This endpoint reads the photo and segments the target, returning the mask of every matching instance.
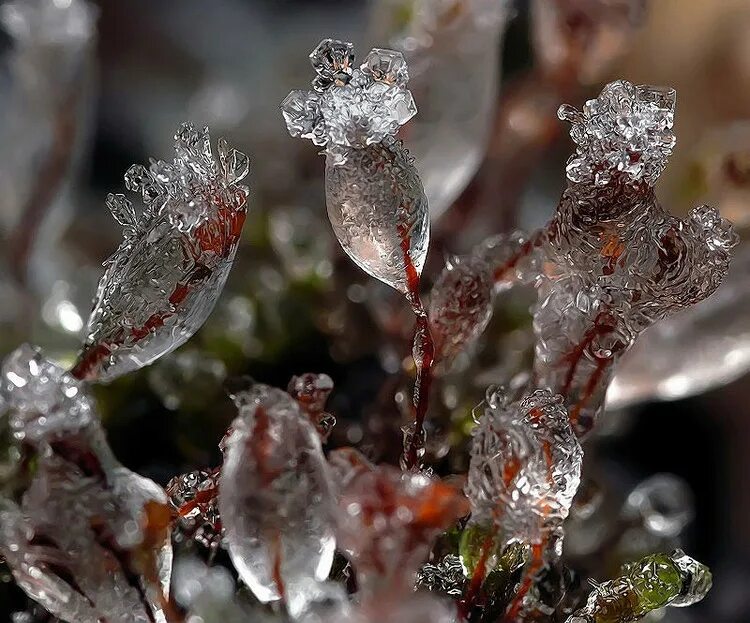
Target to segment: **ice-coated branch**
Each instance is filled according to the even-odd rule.
[[[667,606],[682,607],[689,606],[703,599],[711,588],[712,576],[707,567],[678,549],[670,554],[656,554],[647,556],[635,562],[624,565],[618,578],[594,586],[585,606],[567,618],[567,623],[605,623],[611,621],[630,623],[640,620],[650,612]]]
[[[146,365],[183,344],[200,328],[212,310],[230,271],[245,220],[248,189],[240,183],[248,171],[249,161],[245,155],[219,140],[216,158],[212,153],[208,128],[198,130],[190,124],[183,124],[175,136],[175,158],[170,162],[152,160],[149,167],[133,165],[124,176],[127,189],[141,194],[143,205],[138,211],[123,194],[110,194],[106,202],[115,219],[123,228],[124,240],[116,252],[105,264],[106,270],[99,283],[87,329],[87,338],[72,372],[79,379],[106,381]]]

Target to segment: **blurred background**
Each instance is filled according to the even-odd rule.
[[[424,277],[426,292],[450,255],[465,253],[484,238],[519,227],[532,230],[550,218],[564,184],[564,167],[572,145],[555,109],[564,102],[580,106],[614,78],[677,88],[676,152],[657,189],[664,207],[678,215],[703,202],[717,205],[745,237],[750,213],[750,0],[238,0],[122,1],[18,0],[0,3],[0,346],[3,356],[22,341],[33,341],[59,360],[72,361],[104,259],[115,250],[122,234],[103,203],[108,192],[123,192],[122,175],[130,164],[172,156],[172,135],[183,120],[203,124],[252,157],[250,213],[231,279],[212,317],[194,340],[156,365],[96,391],[114,451],[124,464],[164,484],[175,474],[219,464],[218,442],[234,413],[222,387],[226,377],[245,374],[284,388],[292,375],[310,371],[330,374],[336,386],[328,407],[338,420],[329,445],[358,445],[377,460],[397,461],[413,373],[410,352],[413,317],[401,297],[358,271],[340,251],[325,216],[323,161],[312,144],[289,137],[277,106],[291,89],[305,88],[313,73],[306,56],[324,36],[354,41],[361,59],[372,46],[398,48],[407,56],[418,114],[402,135],[417,163],[430,201],[433,238]],[[598,434],[586,444],[585,483],[569,522],[565,556],[571,565],[602,579],[612,576],[621,562],[639,554],[680,545],[714,569],[714,591],[698,608],[659,614],[668,622],[750,622],[750,383],[750,245],[742,243],[725,286],[703,304],[648,331],[619,367]],[[526,295],[499,296],[494,319],[472,357],[457,361],[435,390],[427,459],[442,475],[465,471],[470,412],[488,384],[508,382],[528,365],[532,344]],[[0,565],[0,620],[27,606]],[[0,472],[13,460],[6,438]]]

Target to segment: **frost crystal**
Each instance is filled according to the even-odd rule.
[[[175,158],[172,162],[152,161],[149,167],[134,164],[125,175],[126,188],[142,194],[143,208],[139,214],[124,195],[109,195],[107,203],[114,217],[123,227],[125,240],[105,265],[106,270],[99,284],[88,326],[86,343],[72,372],[77,378],[106,381],[148,364],[186,342],[208,317],[226,280],[237,248],[245,218],[248,189],[239,183],[248,172],[248,158],[230,147],[221,138],[218,144],[218,161],[212,154],[208,129],[196,130],[191,124],[182,124],[175,137]]]
[[[399,128],[416,114],[416,107],[410,92],[405,87],[408,77],[408,72],[403,54],[392,50],[373,49],[359,68],[353,68],[354,52],[352,44],[326,38],[311,54],[311,62],[318,75],[313,82],[314,91],[292,91],[280,106],[291,136],[311,139],[316,145],[335,145],[360,148],[383,141],[387,137],[395,135]]]
[[[494,524],[501,530],[505,541],[515,539],[534,544],[543,542],[551,532],[558,529],[567,516],[580,480],[582,450],[570,426],[561,398],[543,390],[535,391],[516,402],[512,402],[499,392],[489,390],[486,402],[478,407],[478,422],[472,438],[471,459],[466,490],[472,509],[472,524]]]
[[[571,122],[570,136],[577,145],[576,154],[568,161],[567,176],[571,182],[604,186],[613,181],[628,183],[643,182],[652,187],[665,168],[676,141],[672,130],[676,97],[675,90],[642,85],[636,86],[624,80],[609,83],[597,98],[586,102],[582,112],[568,105],[561,106],[558,112],[559,118]]]
[[[51,613],[70,623],[96,623],[107,620],[129,623],[149,623],[169,612],[168,592],[171,560],[169,533],[170,516],[165,494],[156,484],[127,470],[117,462],[107,444],[93,406],[82,385],[30,347],[22,347],[8,357],[3,366],[3,393],[10,410],[15,434],[36,457],[36,465],[31,482],[18,502],[0,497],[0,549],[20,586]]]
[[[671,554],[657,554],[647,556],[636,562],[627,564],[623,567],[621,577],[596,585],[585,606],[567,619],[567,623],[599,623],[605,621],[616,621],[620,623],[634,623],[650,612],[668,606],[682,607],[691,605],[703,599],[711,588],[712,580],[710,570],[678,549]]]
[[[333,490],[318,433],[293,398],[281,390],[258,384],[233,396],[239,412],[232,425],[224,446],[224,460],[219,483],[219,508],[230,555],[239,575],[261,602],[285,599],[292,601],[305,591],[310,579],[321,581],[326,578],[331,567],[335,545],[331,515],[333,506]]]
[[[449,485],[420,473],[404,472],[387,465],[373,466],[354,449],[340,449],[331,453],[330,460],[338,477],[339,491],[337,538],[340,547],[347,553],[357,573],[357,580],[365,600],[377,595],[411,593],[417,570],[427,556],[433,539],[453,522],[467,512],[468,506],[461,492]]]

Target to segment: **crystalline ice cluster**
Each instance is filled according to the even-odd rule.
[[[148,623],[162,619],[169,610],[168,594],[171,559],[169,532],[170,515],[166,495],[156,484],[131,472],[118,463],[107,444],[99,420],[83,385],[32,348],[24,345],[5,359],[2,369],[2,393],[9,410],[14,435],[35,458],[36,466],[19,501],[0,497],[0,550],[20,587],[54,615],[70,623],[98,623],[103,620],[125,623]]]
[[[468,505],[460,491],[449,485],[420,473],[404,472],[387,465],[372,465],[355,450],[348,448],[332,451],[330,460],[339,484],[339,496],[337,518],[337,543],[350,559],[357,573],[357,580],[364,600],[370,600],[379,595],[411,592],[418,568],[426,558],[433,539],[453,522],[468,511]]]
[[[152,161],[149,167],[133,165],[125,175],[126,188],[142,195],[143,206],[139,213],[124,195],[109,195],[107,203],[115,219],[123,226],[124,242],[105,264],[106,270],[99,284],[88,326],[86,342],[72,373],[78,378],[106,381],[148,364],[184,343],[204,322],[210,313],[229,273],[245,220],[248,189],[240,184],[248,170],[248,158],[219,139],[217,159],[212,154],[208,129],[197,130],[191,124],[182,124],[175,137],[175,157],[172,162]]]
[[[219,482],[219,508],[229,553],[239,575],[260,601],[295,600],[305,591],[310,580],[323,581],[331,568],[335,544],[332,519],[333,489],[317,431],[294,399],[281,390],[258,384],[233,396],[239,412],[224,443],[224,461]]]
[[[539,299],[533,311],[536,340],[533,385],[563,396],[576,433],[583,436],[591,429],[601,409],[615,362],[650,324],[704,299],[715,291],[728,271],[731,249],[738,241],[730,223],[708,206],[696,207],[685,221],[670,215],[660,205],[652,187],[665,167],[676,140],[672,130],[675,99],[674,90],[634,85],[621,80],[607,85],[597,99],[588,101],[581,112],[563,105],[558,116],[571,122],[571,135],[577,147],[567,166],[568,183],[551,223],[529,237],[519,232],[489,239],[475,250],[474,280],[483,279],[489,268],[494,277],[496,292],[520,283],[535,286]],[[455,336],[474,335],[467,328],[476,310],[468,309],[457,314],[453,323]],[[457,340],[466,343],[474,337]]]
[[[218,490],[219,470],[196,470],[173,478],[167,485],[166,490],[171,507],[176,515],[175,532],[174,536],[176,540],[190,539],[214,551],[221,543],[222,526],[218,506]]]
[[[685,554],[680,550],[676,550],[671,554],[653,554],[624,566],[620,577],[597,585],[589,596],[586,605],[568,618],[566,623],[606,623],[613,621],[620,623],[630,623],[640,620],[650,612],[668,606],[683,607],[691,605],[703,599],[711,588],[712,578],[710,571],[703,565]]]
[[[514,403],[500,392],[490,390],[485,402],[478,407],[477,425],[473,433],[470,465],[466,490],[472,509],[472,523],[483,525],[494,524],[501,532],[505,541],[513,539],[534,544],[541,543],[553,531],[559,529],[569,510],[580,481],[582,450],[570,426],[561,398],[543,390],[537,390]]]
[[[350,43],[325,38],[309,56],[317,75],[313,82],[314,91],[292,91],[280,105],[291,136],[311,139],[317,145],[334,145],[359,148],[383,141],[386,137],[395,135],[399,128],[417,113],[411,93],[406,88],[408,73],[405,59],[400,52],[375,48],[371,51],[359,68],[354,67],[354,46]]]

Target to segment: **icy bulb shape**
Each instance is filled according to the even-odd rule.
[[[223,445],[224,461],[219,482],[219,509],[230,556],[241,578],[262,603],[283,599],[289,602],[298,599],[312,580],[322,581],[327,577],[332,563],[335,544],[331,514],[334,502],[332,486],[319,435],[296,401],[286,392],[259,384],[233,396],[239,412]]]
[[[342,247],[352,260],[367,273],[406,295],[423,268],[429,244],[429,223],[426,199],[418,175],[402,145],[397,142],[375,144],[363,149],[345,148],[329,149],[326,160],[326,195],[328,215],[334,231]]]
[[[167,620],[172,610],[168,599],[172,552],[169,533],[170,513],[164,491],[153,482],[134,473],[119,464],[109,448],[91,400],[80,382],[29,346],[23,346],[5,359],[2,369],[2,394],[7,404],[13,434],[35,458],[35,469],[30,483],[18,500],[0,498],[0,550],[20,587],[54,615],[70,623],[98,623],[104,620],[120,623],[150,623]]]
[[[199,329],[211,312],[228,276],[240,238],[246,214],[247,188],[239,183],[247,175],[249,161],[245,155],[228,147],[223,138],[218,141],[218,161],[212,154],[208,129],[196,130],[191,124],[182,124],[175,137],[175,157],[172,162],[152,161],[149,168],[133,165],[125,175],[126,188],[142,193],[143,209],[139,214],[124,195],[109,195],[107,203],[115,218],[124,228],[124,241],[105,265],[106,270],[99,284],[88,326],[86,342],[72,371],[79,379],[107,381],[146,365],[183,344]]]
[[[310,139],[316,144],[326,146],[326,197],[328,216],[338,240],[345,251],[365,272],[404,293],[409,289],[409,279],[417,280],[425,260],[429,239],[429,212],[421,181],[411,159],[401,143],[393,139],[400,127],[417,113],[413,98],[407,89],[408,71],[402,53],[374,48],[359,68],[353,68],[354,56],[352,44],[328,39],[321,42],[311,55],[312,64],[318,74],[313,83],[315,91],[292,91],[280,106],[291,135]]]

